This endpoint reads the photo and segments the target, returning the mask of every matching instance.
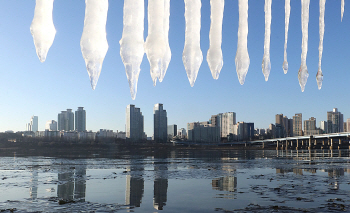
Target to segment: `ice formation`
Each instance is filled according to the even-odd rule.
[[[241,85],[243,85],[245,81],[246,74],[247,74],[250,63],[250,60],[247,47],[248,25],[248,0],[240,0],[238,1],[239,7],[239,22],[238,33],[237,50],[235,60],[236,70],[239,81]]]
[[[201,17],[201,0],[184,0],[185,4],[185,19],[186,23],[185,38],[185,43],[182,58],[187,74],[191,87],[193,87],[197,77],[198,71],[200,67],[203,60],[203,56],[200,47],[200,39]]]
[[[120,54],[125,67],[130,89],[131,96],[134,101],[136,96],[137,90],[137,84],[140,71],[140,66],[143,58],[144,52],[144,40],[143,36],[144,28],[144,0],[124,0],[123,17],[123,31],[122,38],[120,41]]]
[[[343,18],[345,4],[345,0],[341,0],[341,22]]]
[[[325,25],[324,22],[325,10],[325,6],[326,0],[320,0],[319,3],[320,10],[319,25],[319,34],[320,38],[319,45],[319,58],[318,71],[316,75],[316,79],[318,87],[319,91],[320,90],[322,86],[323,76],[321,66],[322,57],[323,49],[323,42]]]
[[[159,81],[162,82],[163,80],[171,60],[171,50],[169,44],[169,40],[168,36],[169,30],[169,26],[170,8],[170,0],[164,0],[164,19],[163,24],[164,30],[164,34],[166,46],[165,53],[163,60]]]
[[[37,55],[40,61],[43,62],[46,60],[47,54],[54,41],[56,30],[53,23],[52,13],[53,9],[53,4],[54,0],[36,0],[36,4],[35,8],[34,17],[30,27],[31,34],[32,34]]]
[[[108,43],[106,37],[106,27],[108,8],[108,0],[85,0],[86,5],[84,27],[80,43],[82,54],[86,64],[86,66],[89,76],[92,89],[94,90],[98,81],[102,67],[103,61],[107,52],[108,48]]]
[[[301,61],[301,65],[298,74],[299,83],[301,88],[301,91],[304,92],[304,91],[308,76],[309,76],[306,63],[306,60],[308,48],[308,32],[309,12],[309,8],[310,0],[301,0],[301,4],[302,8],[301,15],[302,35],[302,46]]]
[[[223,65],[223,59],[221,47],[222,41],[222,24],[223,20],[224,4],[224,0],[210,0],[211,8],[211,21],[209,37],[210,41],[210,45],[209,49],[207,53],[207,61],[213,77],[214,79],[218,79],[221,70]]]
[[[284,71],[284,74],[287,74],[288,70],[287,52],[287,48],[288,34],[289,25],[290,13],[291,8],[290,4],[290,0],[285,0],[285,35],[284,52],[284,61],[282,67]]]
[[[145,43],[144,48],[148,59],[150,64],[150,72],[153,82],[154,87],[158,78],[160,78],[163,61],[165,55],[166,49],[165,37],[164,32],[164,0],[153,0],[148,2],[148,36]]]
[[[272,0],[265,0],[265,4],[264,8],[265,14],[265,31],[264,50],[264,54],[262,62],[262,71],[264,75],[265,79],[265,81],[268,81],[269,76],[271,68],[270,57],[270,45],[271,25],[271,10]]]

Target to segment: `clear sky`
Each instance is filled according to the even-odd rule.
[[[119,55],[123,24],[123,0],[110,0],[107,24],[107,36],[109,47],[95,92],[91,88],[80,46],[80,40],[83,28],[85,9],[85,0],[55,0],[54,5],[53,18],[57,33],[53,44],[44,63],[39,62],[29,29],[34,13],[35,1],[12,0],[0,2],[0,61],[1,71],[0,98],[0,133],[7,130],[22,131],[33,115],[39,116],[39,130],[44,130],[46,120],[56,120],[59,112],[70,108],[74,111],[80,106],[85,107],[87,116],[87,129],[96,131],[100,128],[125,131],[125,108],[129,103],[141,108],[144,118],[145,130],[149,137],[153,134],[153,105],[162,102],[168,114],[168,124],[177,124],[179,128],[185,128],[188,122],[208,120],[211,115],[231,111],[236,112],[238,121],[254,122],[256,128],[267,128],[269,124],[275,122],[275,114],[282,113],[290,118],[296,113],[303,113],[303,120],[316,116],[318,122],[326,119],[326,113],[336,106],[344,115],[344,119],[350,117],[349,81],[350,53],[350,16],[346,4],[343,23],[340,19],[340,1],[326,1],[324,48],[322,66],[324,77],[322,90],[318,90],[315,76],[318,68],[319,21],[319,2],[312,0],[310,5],[309,46],[307,65],[310,75],[303,94],[298,83],[298,70],[300,66],[301,44],[300,0],[292,0],[288,44],[288,53],[289,71],[285,75],[282,70],[284,38],[284,0],[275,0],[272,4],[271,61],[272,68],[268,82],[265,82],[261,68],[264,40],[264,1],[249,1],[249,20],[248,49],[250,57],[250,67],[243,86],[239,84],[234,63],[237,46],[238,12],[238,0],[227,0],[225,4],[223,27],[223,49],[224,65],[217,81],[212,78],[206,59],[206,54],[209,47],[210,12],[210,0],[202,0],[202,8],[201,47],[204,57],[194,88],[190,87],[182,61],[185,33],[184,4],[183,0],[171,0],[169,41],[172,52],[172,59],[163,82],[153,87],[147,57],[144,56],[138,83],[138,90],[135,102],[131,98],[123,64]],[[145,25],[144,38],[147,38],[147,1],[145,1]]]

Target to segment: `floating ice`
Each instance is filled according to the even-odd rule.
[[[224,0],[210,0],[211,8],[211,23],[209,37],[210,41],[210,45],[209,49],[207,53],[207,61],[213,77],[214,79],[218,79],[221,70],[223,65],[223,59],[221,47],[222,41],[222,24],[223,20],[224,4]]]
[[[298,74],[299,83],[301,87],[301,91],[304,92],[304,91],[308,76],[309,76],[306,63],[306,60],[308,48],[308,33],[309,13],[309,8],[310,0],[301,0],[301,4],[302,8],[301,15],[302,35],[302,48],[301,61],[301,65]]]
[[[239,7],[239,22],[238,33],[237,50],[235,60],[236,70],[239,81],[241,85],[243,85],[245,81],[246,74],[247,74],[250,63],[250,60],[247,47],[248,25],[248,0],[240,0],[238,1]]]
[[[284,61],[282,67],[284,71],[284,74],[287,74],[288,70],[287,54],[287,50],[288,32],[289,26],[290,12],[291,8],[290,4],[290,0],[285,0],[285,35],[284,52]]]
[[[200,39],[201,17],[201,0],[184,0],[185,4],[185,19],[186,23],[185,38],[185,44],[182,58],[187,74],[191,87],[193,87],[196,80],[199,69],[203,60],[203,56],[200,47]]]
[[[37,55],[40,61],[43,62],[45,61],[48,52],[53,43],[55,37],[56,31],[53,22],[52,14],[53,8],[53,4],[54,0],[36,0],[36,4],[35,8],[34,17],[30,27],[31,34],[32,34]]]
[[[153,0],[148,2],[148,36],[144,46],[146,54],[150,64],[150,71],[154,87],[156,84],[157,78],[160,78],[163,61],[164,56],[166,51],[166,47],[164,31],[164,0]]]
[[[272,0],[265,0],[265,4],[264,8],[265,14],[265,31],[264,50],[264,54],[262,62],[262,71],[264,75],[265,79],[265,81],[268,81],[269,76],[271,68],[270,57],[270,45],[271,25],[271,10]]]
[[[323,76],[321,66],[322,57],[323,49],[323,42],[325,25],[324,21],[325,11],[325,6],[326,0],[320,0],[319,3],[320,10],[319,25],[319,34],[320,38],[319,45],[319,58],[318,71],[316,75],[316,79],[318,87],[319,91],[320,90],[322,86]]]
[[[341,0],[341,22],[343,18],[345,4],[345,0]]]
[[[80,43],[82,54],[86,64],[86,66],[89,76],[92,89],[94,90],[98,81],[102,67],[103,61],[107,52],[108,48],[108,43],[106,37],[106,27],[108,8],[108,0],[85,0],[86,5],[85,16],[83,33],[81,39]]]
[[[143,36],[144,28],[144,0],[124,0],[124,4],[123,13],[124,11],[123,20],[123,31],[122,38],[120,41],[120,54],[125,67],[130,89],[131,96],[134,101],[136,96],[137,90],[137,84],[140,71],[140,66],[143,58],[144,52],[144,40]]]
[[[169,44],[169,40],[168,36],[169,30],[169,25],[170,7],[170,0],[164,0],[164,22],[163,20],[164,33],[165,41],[166,45],[165,54],[164,56],[160,74],[159,81],[162,82],[166,73],[168,67],[171,60],[171,50]]]

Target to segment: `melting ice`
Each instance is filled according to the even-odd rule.
[[[144,0],[124,0],[123,17],[123,31],[122,38],[120,41],[120,54],[125,67],[130,89],[131,96],[134,101],[136,96],[137,90],[137,84],[140,71],[140,66],[143,58],[144,52],[144,40],[143,36],[144,28]]]
[[[34,17],[30,27],[31,34],[32,34],[37,55],[40,61],[43,62],[45,61],[48,52],[53,43],[55,37],[56,31],[53,22],[52,14],[53,8],[53,4],[54,0],[36,0],[36,4],[35,8]]]
[[[264,9],[265,13],[265,31],[264,50],[264,54],[262,62],[262,71],[264,75],[265,79],[265,81],[268,81],[269,76],[271,68],[270,57],[270,45],[271,25],[271,8],[272,0],[265,0],[265,5]]]
[[[248,0],[240,0],[238,1],[239,9],[239,22],[238,33],[237,50],[235,60],[236,70],[239,81],[242,86],[245,82],[245,78],[249,68],[250,62],[250,60],[247,47],[248,25]]]
[[[158,78],[160,78],[163,61],[165,55],[166,49],[165,37],[164,32],[164,0],[153,0],[148,2],[148,36],[146,40],[144,48],[148,59],[150,64],[150,72],[153,82],[154,87]]]
[[[285,75],[288,71],[287,52],[287,48],[288,34],[289,25],[290,13],[291,8],[290,4],[290,0],[285,0],[285,35],[284,52],[284,61],[282,67],[284,71],[284,73]]]
[[[170,8],[170,0],[164,0],[164,17],[163,21],[164,33],[165,45],[166,43],[165,50],[165,54],[163,58],[163,61],[160,74],[159,81],[162,82],[166,73],[168,67],[171,60],[171,50],[169,44],[169,40],[168,36],[169,30],[169,26]]]
[[[94,90],[96,86],[102,67],[103,61],[108,49],[108,45],[106,37],[106,27],[108,8],[108,0],[85,0],[86,5],[85,16],[83,33],[81,39],[80,44],[83,57],[85,61],[91,84],[92,89]]]
[[[345,4],[345,0],[341,0],[341,22],[343,18]]]
[[[222,24],[223,20],[224,4],[224,0],[212,0],[210,1],[211,7],[211,21],[209,37],[210,41],[210,45],[209,49],[207,53],[207,61],[213,77],[214,79],[218,79],[221,70],[223,65],[223,59],[221,47],[222,41]]]
[[[302,48],[301,61],[301,65],[298,74],[299,83],[301,87],[301,91],[304,92],[304,91],[308,76],[309,76],[306,63],[306,60],[308,48],[308,32],[309,12],[309,8],[310,0],[301,0],[301,4],[302,8],[301,15],[302,35]]]
[[[185,19],[186,23],[185,38],[185,44],[182,57],[183,62],[191,87],[193,87],[197,77],[198,72],[202,62],[203,58],[202,52],[200,48],[200,39],[201,17],[201,0],[184,0],[185,4]]]
[[[319,58],[318,71],[316,75],[316,79],[318,87],[319,91],[320,90],[322,86],[323,76],[321,66],[322,57],[323,49],[323,42],[325,25],[324,22],[325,10],[325,6],[326,0],[320,0],[319,3],[320,10],[319,25],[319,34],[320,38],[319,45]]]

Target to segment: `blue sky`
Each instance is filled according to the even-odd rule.
[[[324,48],[322,66],[324,77],[322,90],[318,91],[315,77],[318,67],[318,50],[319,36],[318,32],[319,6],[318,1],[312,0],[310,5],[309,46],[307,65],[310,76],[306,85],[305,92],[301,92],[297,75],[300,66],[301,40],[300,0],[292,0],[288,45],[289,72],[285,75],[282,69],[284,37],[284,1],[273,1],[272,6],[271,59],[271,70],[269,81],[265,82],[261,69],[264,40],[264,1],[249,1],[249,20],[248,49],[250,57],[250,65],[244,86],[240,85],[237,78],[234,61],[237,45],[238,13],[238,0],[228,0],[225,4],[223,27],[223,49],[224,65],[218,80],[213,79],[205,59],[209,44],[210,14],[210,0],[202,0],[202,10],[201,47],[204,57],[194,88],[190,87],[182,61],[185,33],[184,4],[183,0],[171,0],[169,41],[172,52],[172,59],[163,82],[153,88],[147,57],[144,56],[138,83],[138,90],[135,102],[131,98],[123,64],[119,55],[123,24],[123,0],[110,0],[107,24],[107,38],[109,47],[95,92],[91,89],[89,80],[80,48],[80,39],[82,34],[85,10],[85,1],[55,0],[54,5],[53,18],[57,33],[53,44],[44,63],[41,63],[37,57],[29,28],[34,14],[35,1],[2,0],[0,10],[0,61],[2,82],[0,86],[0,132],[11,130],[17,131],[24,130],[32,115],[39,115],[39,130],[44,130],[46,120],[56,120],[59,112],[68,108],[75,110],[81,106],[85,107],[87,114],[87,129],[96,131],[100,128],[125,131],[125,109],[128,104],[133,104],[140,108],[144,116],[145,130],[150,137],[153,133],[153,105],[162,102],[168,114],[168,124],[177,124],[179,128],[185,128],[188,122],[208,120],[211,115],[230,111],[236,112],[238,121],[254,122],[256,128],[267,128],[270,123],[274,123],[275,114],[282,113],[290,117],[299,112],[303,113],[303,120],[316,116],[317,122],[326,119],[326,113],[336,106],[344,115],[344,119],[350,117],[348,90],[350,59],[350,42],[350,21],[346,4],[343,22],[340,21],[340,1],[326,1]],[[145,27],[144,38],[147,38],[147,1],[145,1]]]

